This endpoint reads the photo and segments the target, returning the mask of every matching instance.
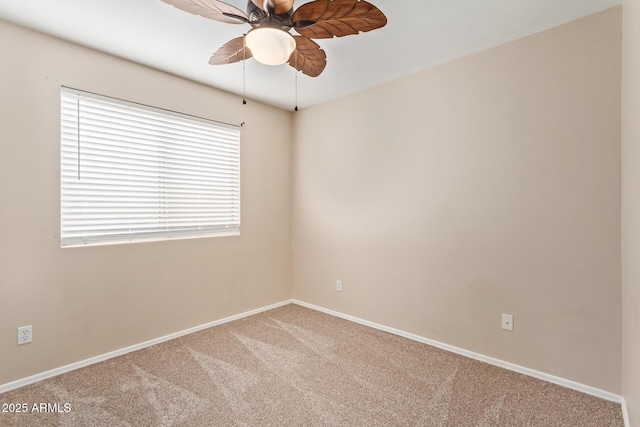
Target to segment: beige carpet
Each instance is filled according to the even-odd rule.
[[[623,426],[620,405],[472,360],[402,338],[298,306],[290,305],[119,357],[0,395],[0,403],[27,403],[30,412],[18,414],[0,413],[0,426],[292,426],[465,426],[484,427],[507,426]],[[34,403],[57,403],[61,413],[31,413]]]

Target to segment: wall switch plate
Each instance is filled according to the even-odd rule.
[[[20,345],[30,343],[32,342],[32,325],[28,325],[28,326],[19,327],[18,330],[18,335],[17,344]]]
[[[513,316],[511,315],[506,314],[502,314],[502,329],[505,330],[513,332]]]
[[[336,290],[340,292],[342,291],[342,282],[341,280],[337,280],[336,283]]]

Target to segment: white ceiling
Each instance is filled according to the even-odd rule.
[[[388,81],[482,50],[621,4],[623,0],[367,0],[379,8],[388,17],[388,24],[381,29],[355,36],[317,40],[318,44],[326,51],[328,64],[323,74],[315,78],[298,74],[298,104],[301,109]],[[157,0],[0,0],[0,18],[61,38],[240,95],[243,90],[243,63],[217,66],[207,64],[211,54],[230,39],[240,36],[250,28],[247,24],[235,25],[222,23],[187,13]],[[251,59],[246,62],[246,97],[291,110],[295,105],[295,70],[287,65],[268,67]],[[247,0],[226,0],[230,4],[245,11]],[[297,0],[297,7],[310,0]]]

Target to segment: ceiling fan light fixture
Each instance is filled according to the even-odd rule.
[[[259,27],[251,30],[246,36],[245,42],[247,47],[251,50],[254,58],[259,62],[266,65],[280,65],[286,63],[289,59],[296,47],[296,42],[292,35],[282,29],[269,27]]]

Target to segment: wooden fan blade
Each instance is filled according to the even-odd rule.
[[[231,40],[225,44],[215,52],[209,60],[209,64],[214,65],[221,65],[235,63],[252,57],[252,54],[249,48],[245,46],[244,40],[244,36],[242,36]]]
[[[293,8],[294,4],[294,0],[251,0],[256,6],[265,11],[272,14],[283,14],[289,12]]]
[[[163,2],[190,13],[218,21],[233,24],[240,24],[248,22],[248,17],[242,10],[218,0],[162,0]]]
[[[312,38],[324,38],[341,37],[369,31],[383,27],[387,22],[385,15],[375,6],[363,0],[315,0],[299,7],[292,16],[293,26],[299,34]],[[309,24],[315,22],[314,26]]]
[[[317,77],[322,73],[326,66],[326,55],[325,51],[321,49],[319,45],[309,38],[302,36],[294,36],[296,43],[296,49],[292,54],[288,61],[290,65],[305,74],[311,77]]]

